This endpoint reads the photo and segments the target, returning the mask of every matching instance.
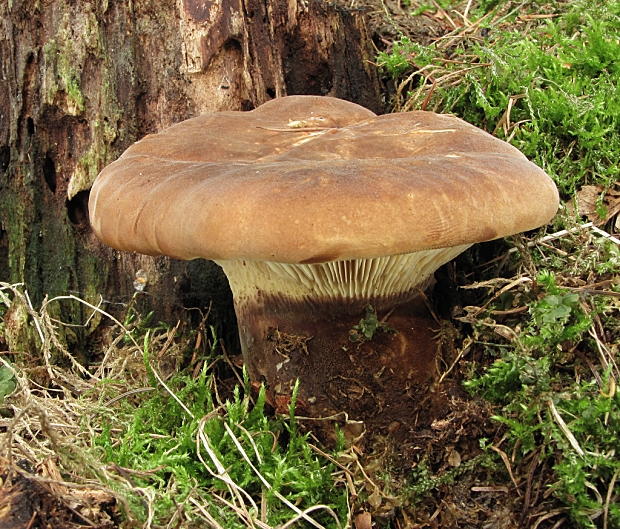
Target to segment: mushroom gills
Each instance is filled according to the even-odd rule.
[[[281,299],[284,304],[288,301],[325,304],[331,303],[338,312],[342,312],[348,305],[354,312],[371,303],[378,311],[415,297],[419,289],[423,288],[435,270],[461,253],[472,245],[467,244],[456,246],[367,259],[358,259],[308,264],[296,264],[265,261],[241,260],[216,261],[224,270],[238,305],[266,295]]]

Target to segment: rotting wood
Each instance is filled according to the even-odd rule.
[[[296,94],[332,95],[353,101],[379,112],[381,108],[378,79],[371,62],[373,50],[362,11],[348,11],[318,0],[226,0],[220,1],[170,0],[154,3],[143,0],[127,2],[0,0],[0,281],[25,283],[36,306],[48,295],[74,293],[97,305],[101,294],[108,311],[121,312],[132,299],[136,275],[141,269],[149,284],[139,300],[144,310],[156,310],[154,318],[176,322],[180,306],[206,307],[212,299],[214,312],[222,320],[233,320],[231,296],[224,277],[214,265],[203,262],[181,263],[172,260],[117,253],[100,245],[89,231],[87,206],[89,189],[97,173],[140,137],[206,111],[250,109],[273,97]],[[87,328],[77,328],[74,336],[64,337],[76,354],[84,350],[98,322],[95,318]],[[81,304],[62,307],[62,319],[74,324],[86,321]],[[224,335],[230,345],[236,340],[234,325]]]

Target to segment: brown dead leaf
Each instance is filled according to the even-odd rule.
[[[381,494],[378,488],[375,487],[374,491],[368,496],[367,501],[375,510],[379,508],[381,506],[382,500]]]
[[[453,467],[459,467],[461,464],[461,457],[458,451],[457,451],[453,449],[449,452],[448,457],[448,464]]]
[[[620,192],[613,189],[605,190],[601,185],[585,185],[577,194],[577,201],[578,215],[585,216],[596,225],[602,225],[606,223],[620,212]],[[601,218],[598,213],[597,207],[600,203],[605,209],[605,218]],[[599,202],[603,193],[604,195],[601,202]]]
[[[68,494],[68,490],[65,486],[60,484],[63,480],[61,473],[57,465],[56,459],[49,458],[37,465],[37,468],[42,476],[51,480],[48,484],[49,489],[55,494],[61,495]],[[57,484],[53,481],[59,482]]]
[[[372,515],[368,512],[363,512],[355,516],[355,525],[356,529],[372,529]]]
[[[587,185],[581,188],[581,190],[576,193],[578,213],[581,216],[586,216],[590,220],[594,222],[600,222],[601,220],[597,212],[597,203],[603,191],[602,186]]]
[[[343,428],[342,428],[345,440],[345,447],[348,448],[355,444],[361,440],[365,433],[365,425],[363,421],[348,421]]]

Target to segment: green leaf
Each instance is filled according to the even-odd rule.
[[[2,405],[5,397],[10,395],[16,388],[16,382],[12,371],[8,367],[4,366],[0,366],[0,405]]]

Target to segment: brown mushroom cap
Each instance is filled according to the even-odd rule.
[[[378,116],[358,105],[332,98],[313,96],[293,96],[273,100],[250,112],[224,112],[201,115],[137,142],[99,175],[90,194],[90,219],[97,237],[114,248],[153,255],[162,254],[181,259],[204,258],[218,260],[242,259],[288,263],[313,263],[377,257],[472,244],[536,228],[552,219],[558,207],[558,191],[549,177],[514,147],[455,117],[422,111]]]

